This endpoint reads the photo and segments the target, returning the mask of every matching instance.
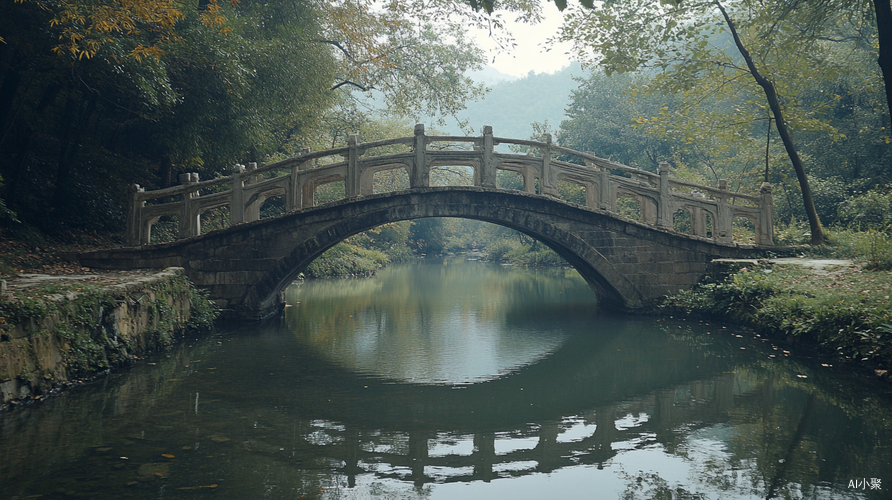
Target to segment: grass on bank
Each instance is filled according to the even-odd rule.
[[[368,249],[346,242],[342,242],[332,247],[312,262],[303,273],[304,277],[313,278],[344,277],[349,276],[371,276],[379,269],[385,266],[390,260],[386,254],[381,251]]]
[[[689,291],[682,291],[666,300],[663,308],[749,325],[769,335],[791,337],[822,347],[826,352],[835,352],[844,358],[866,363],[879,369],[878,374],[886,375],[892,361],[892,243],[888,233],[838,230],[832,231],[828,246],[806,250],[809,257],[851,259],[857,264],[819,271],[798,265],[762,265],[743,267],[726,277],[708,280]]]

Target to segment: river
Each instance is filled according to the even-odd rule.
[[[219,325],[218,330],[60,396],[0,416],[0,500],[33,498],[150,499],[609,499],[680,498],[743,499],[770,498],[892,498],[892,398],[889,387],[852,375],[832,361],[813,359],[740,328],[681,319],[619,315],[597,310],[594,294],[573,270],[527,270],[469,261],[460,256],[388,267],[374,278],[306,281],[287,289],[284,317],[261,325]]]

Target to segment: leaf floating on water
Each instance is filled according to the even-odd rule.
[[[216,483],[215,484],[187,487],[179,487],[176,489],[181,490],[196,490],[204,488],[217,488],[218,486]]]
[[[173,458],[176,456],[172,454],[163,454],[160,456],[167,458]]]
[[[137,471],[137,475],[143,478],[164,477],[169,475],[169,465],[166,463],[147,463],[140,466]]]

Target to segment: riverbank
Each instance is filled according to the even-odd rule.
[[[747,262],[717,262],[716,273],[692,290],[680,292],[666,300],[662,308],[664,312],[693,315],[750,327],[763,334],[794,344],[813,349],[820,355],[836,358],[859,369],[868,370],[881,379],[892,382],[892,301],[892,272],[867,270],[848,261],[818,261],[803,259],[779,259]]]
[[[41,398],[62,388],[128,363],[146,353],[167,347],[191,329],[211,327],[216,314],[214,308],[191,284],[179,268],[170,268],[162,271],[90,272],[82,274],[48,274],[24,273],[3,278],[0,300],[0,407]]]

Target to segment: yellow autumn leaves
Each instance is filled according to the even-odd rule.
[[[155,0],[148,2],[141,0],[117,0],[101,3],[78,0],[63,0],[52,2],[42,0],[14,0],[18,3],[31,1],[42,9],[53,12],[53,16],[49,22],[50,26],[61,30],[58,36],[59,43],[52,50],[58,54],[68,54],[76,59],[93,58],[105,44],[115,43],[120,36],[139,36],[149,34],[146,38],[150,43],[137,42],[126,55],[140,61],[146,58],[160,58],[164,53],[163,44],[180,42],[183,38],[176,32],[176,24],[185,18],[186,3],[176,0]],[[228,32],[222,8],[216,0],[208,0],[206,7],[199,14],[199,21],[206,26],[218,29],[224,33]],[[237,4],[237,0],[232,0],[233,5]]]

